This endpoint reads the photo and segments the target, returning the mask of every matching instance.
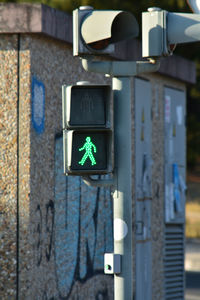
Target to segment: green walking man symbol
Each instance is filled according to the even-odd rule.
[[[84,165],[87,158],[89,157],[90,161],[91,161],[91,165],[96,165],[96,161],[92,152],[96,153],[96,147],[92,142],[90,137],[86,137],[86,141],[83,146],[84,147],[79,148],[79,151],[81,151],[85,150],[85,153],[82,158],[80,162],[78,163],[83,166]]]

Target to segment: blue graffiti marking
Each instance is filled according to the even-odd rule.
[[[181,212],[181,197],[180,188],[179,190],[180,186],[180,181],[178,165],[175,162],[173,165],[173,175],[174,191],[175,207],[176,212]]]
[[[97,272],[103,273],[104,265],[104,253],[113,251],[112,211],[112,201],[109,189],[89,187],[83,183],[81,177],[75,176],[70,176],[66,177],[63,173],[62,137],[56,138],[55,155],[55,220],[54,224],[55,244],[55,257],[57,280],[58,289],[61,297],[68,297],[73,286],[76,281],[87,280]]]
[[[71,288],[74,277],[77,259],[79,223],[80,187],[80,179],[77,177],[66,177],[63,173],[63,168],[62,161],[63,163],[62,152],[62,139],[58,139],[56,143],[55,156],[55,256],[57,276],[58,282],[58,288],[62,297],[67,296]]]
[[[80,221],[81,219],[80,228],[80,263],[79,267],[80,277],[81,279],[85,278],[85,277],[87,273],[87,251],[88,249],[89,259],[90,259],[92,263],[94,258],[95,242],[95,227],[94,220],[93,218],[96,206],[96,188],[92,187],[90,187],[82,183],[81,188],[81,210]]]
[[[40,134],[41,132],[42,134],[44,130],[45,116],[45,89],[44,85],[41,81],[37,80],[35,76],[33,76],[32,79],[32,124],[36,132]]]

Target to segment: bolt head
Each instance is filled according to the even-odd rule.
[[[95,9],[91,6],[81,6],[80,5],[79,10],[92,10]]]
[[[150,7],[149,9],[148,7],[148,12],[161,11],[161,8],[157,7]]]

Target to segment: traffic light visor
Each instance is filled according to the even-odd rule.
[[[122,11],[111,11],[113,10],[97,11],[93,10],[88,14],[86,16],[83,20],[81,28],[81,35],[84,42],[87,46],[93,49],[97,50],[101,50],[107,47],[109,44],[114,43],[138,36],[139,30],[138,24],[135,18],[131,13]]]

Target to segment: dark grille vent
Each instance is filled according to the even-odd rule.
[[[164,265],[165,287],[165,300],[184,300],[184,224],[166,224],[165,235],[165,242]]]

